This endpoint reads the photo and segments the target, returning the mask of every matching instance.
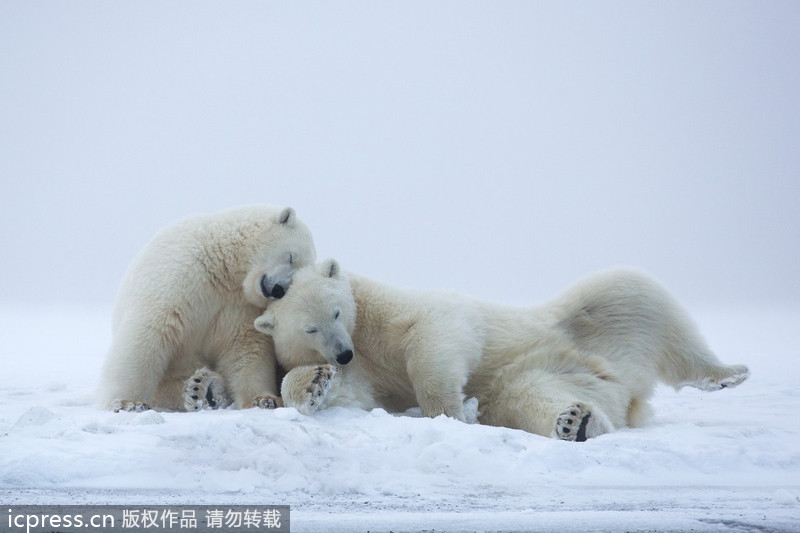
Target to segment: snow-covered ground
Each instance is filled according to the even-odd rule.
[[[289,504],[293,531],[509,531],[800,531],[800,432],[796,416],[800,409],[800,354],[795,336],[800,329],[800,309],[749,310],[743,309],[692,310],[713,349],[727,362],[749,364],[753,377],[739,388],[712,393],[659,389],[654,399],[656,416],[649,428],[621,431],[582,443],[564,443],[512,430],[459,423],[445,418],[423,419],[411,412],[399,417],[382,411],[330,410],[308,418],[291,409],[170,413],[113,414],[95,409],[91,398],[110,337],[108,311],[75,307],[34,308],[10,304],[0,309],[3,372],[0,384],[0,501],[4,504]]]

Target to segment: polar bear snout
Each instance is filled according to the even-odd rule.
[[[282,284],[278,282],[272,283],[266,274],[261,279],[260,284],[260,288],[263,295],[266,298],[280,299],[286,294],[286,287]]]
[[[342,365],[346,365],[352,360],[353,356],[353,350],[348,349],[341,352],[336,356],[336,360],[338,364]]]

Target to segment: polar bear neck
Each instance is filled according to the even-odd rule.
[[[266,228],[269,224],[264,221],[257,220],[246,224],[241,224],[234,227],[210,225],[198,228],[195,237],[196,248],[194,256],[208,274],[212,285],[228,293],[238,293],[242,291],[242,284],[247,274],[253,260],[251,251],[255,249],[256,244],[264,245],[256,241],[263,240]]]

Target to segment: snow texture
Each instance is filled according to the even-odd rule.
[[[654,399],[655,419],[646,429],[626,429],[581,443],[562,442],[508,429],[461,423],[442,417],[426,420],[413,410],[402,415],[335,408],[307,417],[293,409],[204,411],[199,413],[114,413],[97,410],[91,399],[110,338],[106,309],[8,307],[1,310],[4,371],[0,391],[0,500],[5,504],[290,504],[292,531],[766,531],[800,531],[800,437],[794,414],[800,410],[800,364],[794,334],[800,322],[800,309],[767,310],[723,309],[693,312],[714,351],[726,362],[750,364],[753,377],[739,388],[712,393],[660,388]]]

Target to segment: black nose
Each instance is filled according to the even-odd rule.
[[[273,288],[271,294],[272,297],[278,299],[282,298],[285,294],[285,290],[283,286],[276,284]]]
[[[345,365],[351,361],[353,357],[353,351],[348,349],[342,352],[336,356],[336,362],[342,365]]]

